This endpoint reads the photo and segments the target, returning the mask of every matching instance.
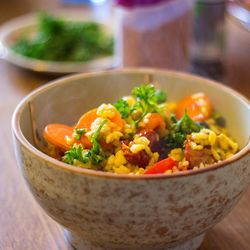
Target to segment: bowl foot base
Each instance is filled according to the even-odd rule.
[[[129,249],[125,247],[127,246],[121,246],[120,248],[116,248],[112,249],[109,247],[107,247],[95,245],[83,239],[77,235],[66,230],[65,231],[65,236],[66,238],[73,247],[78,250],[120,250]],[[153,248],[156,250],[194,250],[198,249],[204,239],[205,235],[205,233],[200,235],[199,235],[187,241],[185,241],[175,246],[170,247],[158,248]],[[139,246],[133,249],[129,247],[130,250],[136,250],[142,248]],[[149,249],[143,247],[143,249],[148,250],[153,250],[151,246]]]

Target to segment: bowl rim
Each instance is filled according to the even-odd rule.
[[[195,79],[204,81],[205,84],[215,86],[216,88],[220,88],[236,97],[250,108],[250,101],[245,97],[236,91],[229,87],[221,84],[215,81],[198,76],[187,73],[169,70],[165,70],[150,68],[125,68],[106,71],[108,70],[103,71],[74,74],[69,76],[65,76],[52,81],[34,90],[20,101],[13,113],[11,123],[12,133],[16,140],[31,153],[49,163],[48,165],[74,174],[78,174],[87,176],[116,179],[143,180],[177,178],[207,172],[224,167],[246,156],[250,151],[250,135],[247,144],[238,152],[230,158],[225,160],[200,169],[187,171],[183,171],[170,174],[155,174],[141,175],[119,174],[95,170],[82,168],[67,164],[51,157],[34,147],[25,137],[22,132],[20,125],[20,118],[25,106],[34,98],[40,94],[56,86],[67,84],[68,81],[81,79],[99,75],[108,75],[124,73],[136,73],[153,74],[158,73],[162,75],[178,75],[179,77]]]

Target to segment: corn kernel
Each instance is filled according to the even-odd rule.
[[[142,144],[146,146],[148,146],[150,142],[147,138],[143,136],[139,137],[140,136],[135,136],[134,141],[136,144]]]
[[[130,148],[131,152],[133,153],[137,153],[145,149],[145,145],[141,144],[133,144]]]
[[[111,104],[103,104],[99,106],[96,113],[97,113],[97,115],[103,118],[111,118],[115,116],[116,115],[116,111],[115,107]]]
[[[166,169],[165,174],[172,174],[173,171],[170,169],[168,170],[167,171]]]

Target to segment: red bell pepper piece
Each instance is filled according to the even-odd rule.
[[[146,169],[145,174],[158,174],[163,173],[168,170],[173,168],[173,167],[177,165],[176,161],[169,157],[170,158],[167,158],[158,162],[147,170]]]

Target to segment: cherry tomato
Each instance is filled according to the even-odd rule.
[[[185,98],[180,101],[177,105],[175,113],[177,118],[180,119],[182,118],[186,111],[190,118],[196,121],[203,121],[210,117],[212,112],[212,106],[211,102],[207,96],[203,93],[198,93],[193,95],[185,97]]]

